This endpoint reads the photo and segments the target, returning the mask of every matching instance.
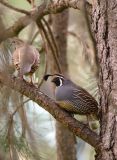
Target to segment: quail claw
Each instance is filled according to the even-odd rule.
[[[33,82],[32,74],[28,76],[30,76],[30,81],[28,82],[30,85],[34,85]]]

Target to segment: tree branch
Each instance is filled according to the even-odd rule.
[[[7,2],[3,1],[5,0],[0,0],[0,3],[6,7],[8,7],[8,8],[13,10],[17,12],[19,12],[23,14],[30,15],[30,12],[27,11],[22,9],[17,8],[11,5]]]
[[[43,25],[43,24],[40,20],[38,23],[37,21],[37,26],[42,29],[43,32],[46,40],[47,40],[47,42],[51,50],[53,56],[56,63],[57,67],[59,73],[63,73],[62,72],[61,66],[58,60],[58,58],[55,51],[54,52],[54,48],[51,42],[47,32]]]
[[[100,142],[99,137],[96,133],[91,130],[84,124],[83,124],[69,115],[70,114],[60,108],[58,104],[57,104],[51,99],[47,96],[43,94],[43,93],[39,91],[39,89],[32,85],[28,83],[23,80],[15,78],[10,77],[12,76],[7,76],[1,73],[0,76],[0,82],[5,85],[6,85],[11,88],[15,90],[28,97],[35,102],[41,106],[53,116],[53,117],[64,125],[68,127],[74,134],[82,139],[88,143],[96,149],[99,149],[99,146]]]
[[[62,11],[67,8],[71,8],[69,7],[76,9],[81,9],[82,7],[82,0],[58,0],[51,2],[50,2],[47,6],[46,1],[36,8],[33,12],[31,11],[29,12],[30,14],[26,16],[24,16],[18,19],[14,24],[14,25],[5,30],[5,32],[0,35],[0,42],[10,37],[16,36],[21,30],[32,22],[32,20],[35,21],[40,21],[41,18],[46,15],[50,14],[54,14]]]

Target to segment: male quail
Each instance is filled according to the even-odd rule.
[[[98,115],[98,104],[94,98],[84,89],[79,86],[78,86],[75,84],[70,80],[66,78],[62,75],[58,74],[54,74],[52,75],[48,74],[44,76],[44,78],[47,82],[49,76],[52,76],[52,80],[51,82],[55,84],[55,97],[56,101],[60,106],[61,107],[66,110],[73,114],[77,114],[89,116],[90,115],[95,115],[96,119]]]
[[[19,77],[23,78],[23,75],[29,75],[31,79],[31,84],[32,82],[32,76],[35,71],[36,71],[39,66],[40,60],[40,56],[38,50],[33,46],[28,44],[17,38],[13,38],[12,40],[12,44],[16,45],[15,46],[15,51],[13,53],[13,58],[12,56],[14,66],[15,66],[18,71],[18,73]]]

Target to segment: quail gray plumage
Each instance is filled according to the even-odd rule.
[[[23,78],[23,75],[29,75],[31,79],[31,84],[32,82],[32,76],[35,71],[36,71],[39,66],[40,60],[40,56],[38,50],[33,46],[28,44],[17,38],[14,38],[10,41],[12,41],[12,43],[15,47],[15,51],[13,53],[13,58],[12,56],[14,66],[15,66],[18,71],[18,75]]]
[[[84,115],[88,116],[89,115],[95,115],[97,118],[98,114],[98,104],[97,102],[86,90],[79,86],[75,84],[70,80],[66,78],[62,75],[58,74],[52,74],[54,75],[48,74],[44,76],[44,78],[47,82],[49,76],[52,76],[52,80],[51,82],[55,84],[55,97],[56,101],[60,106],[61,107],[66,110],[70,112],[70,113]]]

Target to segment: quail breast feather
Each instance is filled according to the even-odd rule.
[[[28,73],[34,73],[38,67],[40,62],[40,57],[39,53],[35,47],[28,45],[24,44],[26,45],[23,45],[17,48],[16,49],[13,54],[13,63],[18,71],[19,69],[23,76],[24,75]]]

